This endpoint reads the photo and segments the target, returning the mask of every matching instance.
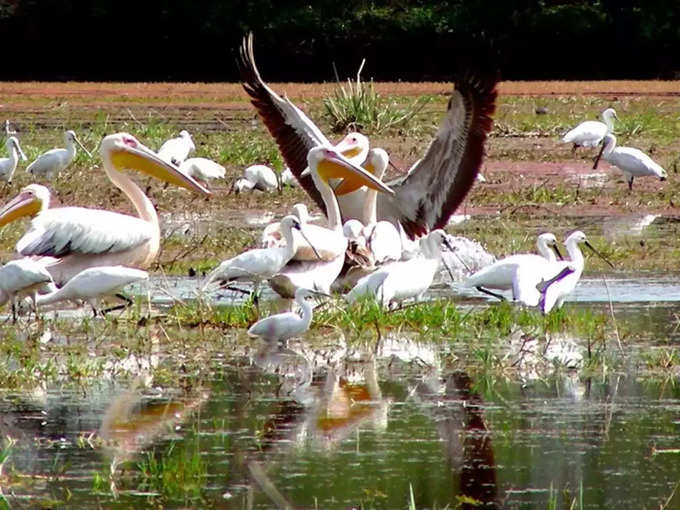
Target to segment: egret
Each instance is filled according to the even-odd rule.
[[[577,126],[566,133],[562,139],[562,143],[572,143],[574,152],[578,146],[589,147],[594,147],[601,143],[605,136],[613,131],[613,119],[618,119],[616,112],[613,108],[608,108],[601,113],[602,122],[598,121],[586,121],[581,123]]]
[[[162,160],[151,150],[126,132],[106,136],[101,142],[100,149],[104,170],[111,182],[127,196],[137,212],[137,217],[104,210],[75,207],[49,208],[49,191],[43,186],[33,184],[26,187],[12,200],[0,210],[0,227],[23,216],[33,216],[29,230],[17,243],[16,249],[21,255],[58,257],[55,261],[47,262],[46,267],[57,284],[61,285],[81,271],[90,267],[118,265],[145,268],[155,259],[160,247],[160,230],[157,212],[149,199],[142,191],[122,170],[126,169],[139,171],[175,185],[203,194],[211,194],[192,178],[180,172],[177,167]]]
[[[11,299],[13,319],[16,323],[16,298],[22,296],[29,296],[33,303],[34,311],[36,307],[36,294],[38,289],[47,285],[54,284],[50,274],[41,263],[29,258],[23,258],[15,260],[9,262],[0,268],[0,302],[3,303]]]
[[[189,155],[195,151],[195,146],[191,136],[188,131],[182,130],[178,137],[169,139],[162,144],[157,154],[163,161],[179,166],[187,159]]]
[[[27,160],[25,155],[20,146],[18,139],[14,136],[10,136],[6,141],[6,145],[9,156],[8,158],[0,158],[0,178],[10,183],[15,172],[20,156],[23,161]]]
[[[309,329],[313,315],[312,306],[307,300],[318,295],[326,296],[328,295],[304,288],[298,288],[295,292],[295,302],[299,305],[302,310],[301,316],[293,312],[288,312],[276,314],[260,320],[251,326],[248,331],[248,335],[252,337],[258,337],[270,343],[277,342],[284,342],[291,338],[301,335]]]
[[[607,134],[604,139],[602,148],[593,168],[595,168],[601,156],[610,163],[618,168],[622,171],[630,189],[631,191],[634,177],[651,176],[656,176],[662,181],[667,180],[667,172],[647,155],[638,149],[629,147],[616,147],[616,137],[612,134]]]
[[[218,179],[224,179],[226,170],[223,166],[209,159],[200,157],[186,159],[179,166],[180,171],[181,171],[206,187],[210,181]]]
[[[406,261],[396,262],[382,266],[380,269],[361,279],[346,297],[347,301],[352,303],[362,296],[372,295],[385,307],[389,307],[394,304],[401,304],[404,300],[413,298],[417,301],[421,300],[424,294],[431,285],[435,275],[440,266],[442,247],[452,249],[446,233],[441,228],[431,232],[421,240],[422,255]]]
[[[394,196],[379,196],[376,218],[402,225],[407,235],[412,238],[445,226],[449,217],[461,203],[474,182],[482,162],[486,137],[492,126],[492,117],[495,107],[497,76],[489,77],[468,73],[457,80],[450,98],[448,110],[440,128],[424,156],[410,174],[387,184],[394,190]],[[330,146],[330,142],[304,113],[285,97],[281,97],[264,83],[255,64],[252,33],[244,38],[240,51],[240,63],[243,85],[257,111],[277,143],[284,159],[305,190],[322,209],[325,204],[310,178],[302,175],[307,163],[305,156],[313,146]],[[358,217],[344,212],[344,217]]]
[[[132,303],[130,299],[123,295],[117,293],[121,288],[129,284],[148,279],[148,273],[142,270],[121,266],[102,266],[86,269],[76,275],[61,287],[47,294],[37,295],[35,303],[40,306],[66,300],[73,301],[86,301],[92,308],[94,316],[98,316],[97,299],[103,296],[114,295],[127,301],[127,306]]]
[[[566,267],[570,267],[573,271],[565,276],[551,283],[543,290],[539,305],[543,313],[547,314],[555,307],[560,308],[565,300],[566,296],[574,290],[582,274],[584,267],[584,257],[578,245],[582,243],[613,268],[613,264],[608,260],[588,242],[585,234],[581,231],[575,231],[566,238],[565,244],[570,260],[562,262],[556,262],[552,265],[557,267],[557,271],[560,271]]]
[[[504,290],[512,290],[514,299],[519,301],[528,306],[537,306],[540,298],[540,293],[536,286],[542,280],[547,280],[560,272],[553,266],[557,259],[556,254],[562,260],[562,256],[559,251],[555,235],[551,233],[543,233],[538,236],[536,243],[538,254],[517,254],[509,256],[481,269],[468,278],[465,283],[465,287],[474,287],[479,291],[503,300],[504,296],[487,289]]]
[[[74,131],[69,130],[64,133],[64,139],[66,146],[65,150],[58,148],[47,151],[41,155],[27,167],[26,171],[34,176],[44,177],[50,180],[71,164],[76,155],[76,144],[79,146],[91,157],[91,153],[86,149],[78,139]]]

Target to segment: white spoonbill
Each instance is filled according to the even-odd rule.
[[[42,264],[29,258],[24,258],[15,260],[9,262],[0,268],[0,302],[5,303],[8,299],[11,300],[13,319],[16,323],[16,298],[22,296],[29,296],[33,303],[34,311],[36,304],[36,295],[39,289],[46,285],[53,284],[52,277]]]
[[[588,242],[585,234],[581,231],[575,231],[566,238],[565,244],[570,260],[562,262],[556,262],[552,265],[557,267],[557,272],[568,267],[572,268],[573,272],[548,285],[543,291],[539,304],[541,311],[545,314],[549,313],[554,307],[560,308],[565,300],[566,296],[574,290],[582,274],[584,267],[584,257],[578,245],[583,243],[611,267],[615,267],[607,259]]]
[[[18,140],[15,136],[11,136],[5,141],[9,156],[8,158],[0,158],[0,178],[10,183],[15,172],[20,156],[22,160],[26,161],[27,159],[20,146]]]
[[[616,147],[616,137],[612,134],[607,134],[604,139],[602,148],[593,168],[595,168],[601,156],[611,164],[617,167],[622,171],[630,189],[631,191],[634,177],[651,176],[656,176],[662,181],[667,180],[667,172],[647,155],[638,149],[629,147]]]
[[[557,239],[553,233],[542,233],[537,238],[536,242],[538,254],[517,254],[509,256],[481,269],[469,277],[465,282],[465,287],[474,287],[479,291],[498,298],[504,301],[504,296],[487,289],[502,290],[512,290],[514,299],[519,301],[528,306],[537,306],[540,298],[540,292],[535,286],[543,280],[548,280],[560,272],[554,265],[557,259],[556,255],[562,258],[557,245]]]
[[[277,221],[269,224],[265,227],[261,235],[260,247],[264,248],[277,247],[281,247],[286,243],[281,231],[281,222]],[[307,225],[309,218],[309,213],[305,204],[297,203],[292,207],[291,214],[292,215],[297,217],[303,225]],[[293,231],[293,235],[296,236],[296,231]]]
[[[121,266],[101,266],[86,269],[76,275],[60,288],[47,294],[37,295],[36,300],[36,305],[40,306],[67,300],[72,301],[86,301],[92,308],[94,316],[98,315],[97,302],[98,297],[114,295],[127,301],[127,306],[132,303],[130,299],[123,295],[117,293],[122,287],[148,278],[148,273],[142,270]]]
[[[497,77],[466,73],[456,80],[447,111],[440,128],[422,159],[408,176],[387,183],[394,191],[394,196],[379,196],[377,208],[377,219],[401,223],[407,235],[412,238],[445,226],[449,217],[462,202],[474,182],[482,162],[486,137],[492,126],[491,116],[495,107]],[[329,141],[306,115],[285,97],[281,97],[264,83],[255,64],[252,33],[244,38],[240,51],[240,64],[243,85],[257,111],[277,143],[285,161],[302,186],[321,209],[325,206],[310,177],[301,175],[307,165],[306,154],[314,146],[330,146]]]
[[[284,186],[294,187],[298,187],[299,183],[288,166],[281,172],[280,178],[281,184]]]
[[[26,256],[42,256],[57,257],[57,261],[47,262],[46,267],[57,284],[61,285],[81,271],[90,267],[118,265],[147,268],[155,258],[160,248],[160,230],[157,212],[149,199],[142,191],[122,170],[126,169],[139,171],[175,185],[203,194],[211,193],[193,179],[180,172],[178,168],[160,159],[156,154],[126,132],[106,136],[101,142],[100,149],[104,170],[112,183],[128,197],[137,212],[137,217],[104,210],[75,207],[49,208],[49,191],[42,185],[29,185],[0,210],[0,227],[23,216],[33,216],[29,230],[18,242],[16,248],[19,253]]]
[[[613,108],[608,108],[601,113],[602,122],[598,121],[586,121],[581,123],[566,133],[562,139],[562,143],[572,143],[574,150],[579,146],[588,147],[594,147],[600,144],[605,136],[613,131],[613,119],[618,119],[616,112]]]
[[[51,180],[60,172],[70,165],[76,155],[76,144],[79,146],[91,157],[91,153],[84,147],[77,137],[73,130],[67,130],[64,135],[64,140],[67,147],[63,149],[59,148],[50,150],[41,155],[27,167],[26,171],[35,176],[44,177]]]
[[[187,159],[189,155],[195,151],[195,145],[189,132],[183,129],[179,134],[179,136],[169,139],[163,143],[157,153],[160,158],[166,162],[179,166]]]
[[[295,302],[302,308],[302,313],[299,315],[293,312],[288,312],[276,314],[260,320],[251,326],[248,331],[248,335],[252,337],[258,337],[270,343],[277,342],[284,342],[291,338],[298,336],[306,332],[310,327],[313,316],[312,305],[306,300],[320,295],[328,297],[327,295],[304,288],[298,288],[295,292]]]
[[[225,167],[209,159],[200,157],[185,159],[179,166],[180,171],[192,177],[193,179],[207,187],[209,182],[218,179],[224,179],[226,172]]]
[[[278,180],[275,171],[271,168],[265,165],[259,164],[248,166],[243,172],[243,179],[244,179],[253,185],[247,190],[255,189],[266,192],[273,191],[278,189]]]
[[[424,294],[431,285],[435,275],[440,266],[442,246],[452,250],[446,233],[440,228],[429,233],[421,242],[422,251],[421,255],[406,261],[396,262],[385,265],[373,273],[360,279],[357,284],[346,296],[347,301],[352,303],[362,296],[369,295],[373,296],[385,307],[389,307],[394,304],[401,304],[404,300],[413,298],[417,301],[421,300]]]

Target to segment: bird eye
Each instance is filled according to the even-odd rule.
[[[123,142],[127,145],[131,147],[136,148],[137,146],[137,144],[136,140],[130,137],[123,137]]]

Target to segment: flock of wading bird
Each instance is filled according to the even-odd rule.
[[[281,297],[296,301],[302,311],[276,314],[255,323],[248,332],[270,341],[282,341],[307,331],[313,316],[309,300],[337,289],[351,289],[344,296],[350,303],[363,296],[373,296],[382,306],[392,307],[410,299],[421,300],[443,265],[448,269],[443,254],[456,256],[455,238],[442,230],[477,179],[495,107],[497,76],[468,71],[456,78],[447,111],[437,133],[424,154],[405,175],[387,183],[382,180],[390,160],[385,150],[369,147],[369,140],[360,133],[349,133],[335,146],[289,98],[277,94],[263,82],[254,61],[252,35],[247,35],[240,49],[239,66],[245,91],[282,153],[292,180],[298,183],[327,216],[326,226],[310,223],[305,204],[297,204],[290,215],[264,228],[260,248],[249,250],[218,265],[200,286],[206,292],[215,281],[227,286],[236,281],[252,282],[255,294],[265,280]],[[73,207],[49,208],[50,192],[45,186],[30,184],[0,210],[0,227],[25,216],[32,217],[30,227],[15,247],[21,257],[0,268],[0,302],[11,300],[14,319],[16,298],[30,298],[37,317],[37,306],[62,300],[88,301],[97,315],[96,298],[116,294],[122,286],[149,277],[145,271],[157,256],[161,239],[157,213],[148,197],[123,170],[137,171],[203,195],[210,194],[206,181],[224,176],[224,167],[203,158],[186,159],[195,147],[186,130],[155,152],[125,132],[104,137],[99,148],[106,176],[133,203],[137,217],[104,210]],[[547,313],[560,305],[575,287],[585,266],[579,244],[592,248],[583,232],[575,231],[564,241],[570,259],[563,260],[553,233],[540,234],[537,244],[539,254],[517,254],[490,264],[466,278],[463,284],[503,299],[495,290],[510,290],[514,300]],[[609,108],[603,114],[603,122],[587,121],[567,133],[562,141],[579,146],[604,146],[599,154],[622,169],[631,187],[635,176],[654,175],[665,178],[665,171],[636,149],[617,147],[611,131],[615,112]],[[32,174],[51,177],[67,166],[75,155],[76,134],[69,130],[65,137],[67,148],[46,152],[27,168]],[[241,191],[274,185],[261,166],[255,166],[234,187]],[[15,136],[8,136],[9,159],[0,160],[0,174],[10,181],[20,155],[25,157]]]

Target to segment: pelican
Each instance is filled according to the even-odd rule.
[[[583,243],[611,267],[615,267],[607,259],[588,242],[585,234],[581,231],[575,231],[566,238],[565,244],[570,260],[562,262],[557,262],[553,264],[560,271],[566,268],[570,268],[573,270],[569,274],[548,285],[543,291],[539,304],[541,311],[545,314],[549,313],[554,307],[560,308],[565,300],[566,296],[572,292],[576,286],[580,278],[584,268],[584,257],[578,245]]]
[[[167,163],[171,163],[178,166],[186,160],[191,153],[195,151],[195,146],[191,136],[188,131],[182,130],[178,137],[172,138],[164,142],[158,151],[158,156]]]
[[[9,156],[8,158],[0,158],[0,178],[10,183],[15,172],[20,156],[23,161],[28,160],[21,148],[18,140],[15,136],[11,136],[5,141]]]
[[[180,171],[192,177],[192,178],[206,187],[209,181],[220,179],[224,179],[226,171],[223,166],[209,159],[200,157],[185,159],[179,166]]]
[[[1,304],[11,299],[13,319],[16,323],[16,298],[25,295],[30,296],[35,311],[36,307],[36,296],[38,289],[47,285],[53,284],[52,278],[43,265],[29,258],[23,258],[15,260],[9,262],[0,268],[0,304]]]
[[[81,271],[90,267],[120,265],[142,268],[148,267],[157,255],[160,245],[160,230],[157,212],[149,199],[142,191],[122,170],[127,169],[139,171],[175,185],[207,195],[211,193],[190,177],[180,172],[177,167],[162,160],[151,150],[126,132],[106,136],[101,142],[100,149],[104,170],[111,182],[127,196],[137,212],[137,217],[104,210],[75,207],[49,208],[49,191],[43,186],[33,184],[26,187],[12,200],[0,210],[0,227],[23,216],[32,216],[30,230],[17,242],[16,251],[25,256],[45,256],[58,258],[46,262],[46,267],[57,284],[61,285]]]
[[[352,303],[362,296],[372,295],[385,307],[389,307],[393,304],[401,304],[405,299],[413,298],[419,302],[432,283],[436,273],[440,266],[441,250],[443,246],[449,249],[453,249],[445,232],[440,228],[429,233],[426,237],[421,239],[422,252],[421,256],[405,261],[388,264],[373,273],[359,280],[357,284],[346,296],[347,301]]]
[[[317,290],[329,294],[331,285],[341,271],[347,246],[347,238],[343,235],[340,211],[333,191],[329,183],[329,179],[343,179],[343,182],[354,183],[391,194],[391,190],[372,174],[357,166],[332,146],[317,146],[308,151],[307,162],[312,179],[323,201],[328,219],[328,228],[320,227],[309,235],[308,242],[317,249],[320,260],[309,260],[291,261],[270,283],[274,289],[284,297],[290,297],[294,288],[302,287]]]
[[[616,137],[612,134],[608,134],[604,137],[603,146],[593,168],[597,166],[598,161],[602,157],[610,163],[622,171],[631,191],[634,177],[651,176],[656,176],[662,181],[667,180],[667,171],[651,159],[648,155],[637,149],[629,147],[616,147]]]
[[[594,147],[601,143],[604,137],[613,131],[613,119],[618,119],[616,112],[613,108],[608,108],[601,113],[602,122],[598,121],[586,121],[581,123],[577,126],[566,133],[562,139],[562,143],[572,143],[574,152],[578,146],[589,147]]]
[[[91,305],[95,318],[98,314],[97,301],[98,297],[116,294],[119,297],[124,297],[131,305],[131,301],[127,297],[117,294],[118,290],[127,285],[148,278],[148,273],[142,270],[121,266],[102,266],[86,269],[76,275],[62,287],[47,294],[36,296],[35,305],[40,306],[66,300],[75,301],[83,300]]]
[[[312,306],[307,300],[318,295],[327,295],[304,288],[298,288],[295,292],[295,302],[299,305],[302,310],[301,316],[293,312],[288,312],[276,314],[260,320],[251,326],[248,331],[248,335],[252,337],[259,337],[270,343],[277,342],[284,342],[291,338],[301,335],[309,329],[313,315]]]
[[[410,239],[445,226],[449,217],[461,203],[474,182],[482,161],[486,137],[492,126],[491,116],[495,108],[497,77],[477,77],[471,72],[456,81],[442,125],[422,159],[408,176],[387,183],[394,191],[394,196],[380,195],[377,206],[377,218],[401,225]],[[315,146],[330,146],[329,141],[306,115],[285,97],[281,97],[264,83],[255,64],[252,33],[244,38],[240,51],[240,63],[243,85],[257,111],[277,143],[285,161],[304,189],[322,209],[325,205],[312,180],[302,173],[307,165],[305,157],[308,151]],[[343,211],[344,217],[356,217],[353,212]]]
[[[41,155],[27,167],[26,171],[34,176],[44,177],[51,180],[57,174],[70,165],[76,155],[76,144],[79,146],[91,157],[91,153],[86,149],[78,139],[74,131],[69,130],[64,133],[64,140],[66,145],[66,149],[53,149],[46,152]]]
[[[557,260],[557,256],[562,259],[555,235],[551,233],[542,233],[537,238],[536,243],[538,254],[519,254],[511,255],[481,269],[468,278],[465,283],[465,287],[474,287],[479,291],[498,298],[504,300],[503,296],[487,289],[504,290],[512,290],[514,299],[520,301],[528,306],[537,306],[541,295],[536,286],[542,279],[546,280],[559,273],[559,269],[555,269],[554,265]]]

